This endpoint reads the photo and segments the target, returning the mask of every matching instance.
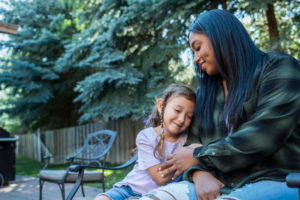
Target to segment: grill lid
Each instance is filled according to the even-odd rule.
[[[12,137],[9,132],[8,132],[4,129],[0,127],[0,138],[12,138]]]

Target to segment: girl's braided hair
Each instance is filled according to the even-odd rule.
[[[158,143],[157,144],[154,149],[153,153],[155,157],[161,160],[165,160],[164,139],[164,114],[165,108],[168,102],[171,98],[182,96],[191,101],[196,102],[196,96],[193,90],[190,88],[184,85],[178,84],[172,84],[164,90],[160,98],[161,99],[163,104],[162,106],[161,115],[159,112],[157,106],[154,106],[154,108],[146,123],[145,127],[154,127],[161,126],[161,131]]]

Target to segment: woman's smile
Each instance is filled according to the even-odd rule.
[[[217,63],[214,52],[213,47],[207,35],[198,33],[191,32],[189,36],[189,42],[191,47],[194,54],[194,62],[199,65],[199,67],[209,75],[215,75],[219,73],[219,71],[217,67]]]
[[[200,66],[202,70],[206,71],[205,68],[204,63],[205,63],[207,62],[203,60],[203,61],[199,63],[199,67]]]

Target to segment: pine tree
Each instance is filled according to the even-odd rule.
[[[26,129],[34,129],[38,127],[47,128],[57,128],[75,124],[78,119],[77,104],[72,102],[76,95],[72,88],[74,88],[79,74],[83,70],[75,69],[71,70],[65,73],[59,73],[54,70],[56,60],[64,53],[65,49],[64,42],[71,39],[73,34],[78,33],[80,28],[76,27],[75,19],[70,14],[75,7],[71,2],[51,0],[47,1],[40,0],[28,1],[22,1],[14,0],[12,1],[6,1],[7,8],[2,10],[5,21],[17,24],[21,27],[17,35],[11,35],[9,40],[3,43],[1,48],[10,50],[9,56],[1,60],[1,70],[0,77],[1,89],[7,92],[10,98],[1,102],[5,105],[0,113],[7,113],[11,118],[18,117],[21,121],[21,126]]]
[[[77,42],[73,42],[67,49],[64,57],[60,58],[57,64],[57,70],[66,71],[71,67],[80,68],[90,68],[95,71],[78,83],[75,89],[79,94],[74,101],[83,103],[80,109],[81,115],[80,121],[101,120],[115,119],[127,117],[134,119],[139,119],[146,116],[150,111],[153,105],[154,99],[169,83],[176,82],[175,77],[180,72],[185,70],[180,58],[180,54],[187,46],[187,26],[199,11],[219,6],[216,4],[211,4],[201,1],[194,1],[148,0],[139,0],[117,1],[105,0],[93,6],[98,8],[98,12],[96,12],[89,27],[81,33],[77,35]]]

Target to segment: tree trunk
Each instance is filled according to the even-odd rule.
[[[268,25],[269,33],[270,40],[271,39],[278,37],[279,35],[277,24],[276,16],[275,15],[274,8],[273,4],[267,4],[267,8],[266,13]]]
[[[281,48],[280,49],[279,37],[279,33],[278,29],[277,22],[274,9],[274,5],[270,3],[268,3],[267,6],[266,14],[268,27],[270,41],[272,46],[273,51],[274,50],[280,50]]]
[[[223,9],[226,10],[227,10],[227,4],[226,0],[223,0],[221,3]]]

